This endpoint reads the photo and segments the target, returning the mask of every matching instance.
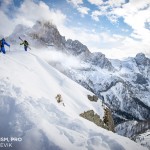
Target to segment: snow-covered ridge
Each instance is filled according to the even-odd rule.
[[[56,70],[49,65],[47,63],[36,56],[27,52],[22,52],[14,51],[0,56],[0,120],[1,120],[0,127],[0,136],[7,137],[22,137],[22,142],[12,144],[15,150],[26,150],[30,149],[35,150],[50,150],[48,149],[56,150],[66,150],[70,149],[77,150],[88,150],[92,149],[95,150],[99,149],[106,150],[129,150],[133,149],[140,150],[145,150],[147,149],[126,138],[113,133],[101,128],[90,122],[78,116],[82,112],[91,109],[95,111],[102,119],[104,111],[101,105],[101,101],[99,98],[98,102],[92,102],[87,99],[87,95],[92,93],[85,89]],[[64,105],[61,103],[57,103],[55,98],[57,94],[61,94]]]

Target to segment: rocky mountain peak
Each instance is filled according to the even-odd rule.
[[[144,65],[145,66],[149,63],[150,65],[150,59],[149,59],[145,56],[146,55],[142,53],[138,53],[135,58],[137,64],[140,65]]]
[[[50,22],[41,21],[37,21],[35,25],[32,27],[32,31],[30,35],[31,35],[33,39],[36,39],[40,41],[41,44],[42,42],[42,44],[47,46],[51,45],[55,46],[55,47],[60,49],[64,49],[64,44],[63,44],[65,39],[63,38],[65,37],[61,36],[56,26]]]
[[[68,39],[65,44],[66,48],[67,50],[68,48],[68,52],[69,51],[74,55],[80,55],[82,53],[87,53],[85,52],[89,53],[90,53],[90,52],[87,47],[88,46],[83,45],[80,41],[76,40],[72,41],[74,40]]]
[[[74,41],[70,39],[66,40],[65,37],[60,34],[57,28],[52,22],[44,21],[36,21],[35,25],[32,26],[34,27],[28,27],[21,25],[17,25],[12,35],[9,36],[9,41],[14,44],[18,43],[18,37],[22,37],[22,39],[27,39],[32,46],[40,48],[38,47],[41,47],[54,46],[56,49],[75,56],[81,55],[84,57],[91,53],[90,52],[87,47],[80,42],[81,41],[75,40]]]
[[[87,59],[88,62],[91,62],[91,64],[99,67],[103,69],[108,69],[110,71],[114,71],[115,70],[111,63],[105,56],[105,55],[100,52],[94,52],[96,53],[91,53],[91,55],[89,55],[89,57]]]

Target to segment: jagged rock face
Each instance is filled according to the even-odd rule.
[[[65,42],[65,46],[68,51],[72,54],[76,56],[77,55],[79,55],[83,53],[90,53],[87,47],[77,40],[74,41],[70,39],[69,39]]]
[[[136,55],[135,60],[138,68],[142,76],[143,74],[146,78],[147,80],[147,77],[150,81],[150,59],[149,58],[145,58],[147,57],[142,53],[140,53]]]
[[[91,53],[93,54],[89,55],[89,57],[85,58],[86,60],[85,61],[91,64],[99,67],[103,69],[108,69],[110,71],[114,71],[115,70],[111,63],[105,56],[105,55],[99,52],[94,52],[96,53]]]
[[[148,58],[146,58],[145,54],[141,53],[138,53],[135,58],[137,65],[141,65],[146,66],[150,65],[150,62]]]
[[[30,33],[30,35],[34,38],[32,39],[36,39],[40,40],[40,43],[41,41],[43,45],[45,44],[49,46],[50,44],[51,46],[51,44],[56,46],[57,48],[61,49],[65,49],[65,38],[61,36],[55,25],[54,25],[51,23],[47,22],[43,22],[37,21],[37,22],[32,28],[33,32]]]
[[[107,125],[108,129],[109,130],[114,132],[114,121],[112,117],[112,113],[111,112],[109,108],[108,110],[107,106],[104,110],[105,110],[103,120],[103,122]]]
[[[141,74],[137,73],[136,75],[136,79],[135,83],[138,84],[139,84],[143,85],[148,83],[148,79],[146,78]]]
[[[108,124],[106,125],[103,120],[101,120],[99,115],[95,113],[94,112],[93,110],[89,110],[80,114],[80,116],[96,124],[96,125],[111,131],[114,131],[114,126],[112,116],[110,111],[108,110],[110,109],[107,109],[109,113],[108,116]]]
[[[97,102],[98,101],[98,97],[96,95],[90,96],[92,95],[87,95],[87,96],[90,101]]]

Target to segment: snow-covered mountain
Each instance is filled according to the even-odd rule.
[[[146,121],[139,121],[141,122],[133,121],[129,121],[122,123],[117,126],[116,125],[115,131],[120,135],[128,137],[133,140],[142,145],[148,147],[146,148],[150,149],[150,141],[149,143],[150,139],[149,140],[150,136],[150,130],[149,132],[150,126],[150,120]]]
[[[150,122],[149,120],[147,121],[139,121],[141,122],[133,121],[128,121],[118,125],[115,129],[118,134],[121,135],[131,138],[134,138],[138,135],[145,132],[149,129],[150,129]]]
[[[148,148],[149,150],[150,148],[150,141],[149,143],[150,139],[150,130],[145,131],[144,133],[140,134],[137,136],[136,136],[135,140],[138,144],[139,143],[144,146]]]
[[[12,43],[12,49],[16,47],[21,48],[17,46],[20,42],[18,38],[20,36],[24,39],[28,40],[31,46],[36,48],[34,53],[40,57],[40,58],[44,59],[51,65],[64,74],[84,87],[92,92],[104,101],[105,104],[112,110],[115,123],[117,125],[125,121],[131,120],[142,121],[150,119],[150,80],[150,59],[146,57],[143,53],[138,54],[133,58],[129,58],[122,60],[115,60],[107,59],[101,52],[95,53],[91,53],[87,47],[80,42],[76,40],[74,41],[70,39],[66,40],[64,36],[61,36],[59,32],[56,27],[50,23],[38,21],[32,28],[28,28],[21,25],[17,26],[14,32],[8,39],[9,42]]]
[[[3,142],[1,137],[1,148],[6,148],[6,142],[12,144],[8,149],[22,150],[26,150],[30,149],[35,150],[63,150],[72,149],[76,150],[78,149],[82,150],[91,149],[95,150],[99,149],[108,150],[131,150],[129,149],[145,150],[145,148],[127,138],[121,136],[97,126],[93,123],[79,116],[80,113],[89,110],[93,110],[102,119],[104,115],[104,111],[101,100],[99,99],[95,102],[89,101],[86,95],[92,95],[92,93],[85,89],[56,70],[40,58],[29,52],[22,52],[13,50],[15,51],[9,52],[5,55],[0,55],[0,104],[0,136],[8,138],[8,140]],[[17,142],[11,141],[12,137],[22,139]],[[60,101],[58,102],[58,97],[60,97]]]

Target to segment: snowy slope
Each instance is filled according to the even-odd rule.
[[[0,121],[1,119],[0,128],[0,137],[22,137],[22,142],[12,142],[13,149],[18,150],[30,150],[28,149],[37,150],[61,150],[59,149],[68,150],[87,150],[85,149],[94,150],[132,150],[130,149],[143,150],[147,149],[126,138],[118,135],[101,128],[90,122],[80,117],[79,114],[90,109],[94,110],[102,118],[104,113],[103,108],[101,105],[101,99],[97,103],[91,102],[87,99],[87,94],[93,94],[76,83],[60,73],[38,57],[30,53],[13,51],[15,52],[8,52],[7,55],[0,55]],[[55,98],[57,94],[61,94],[65,107],[60,103],[58,104]]]

